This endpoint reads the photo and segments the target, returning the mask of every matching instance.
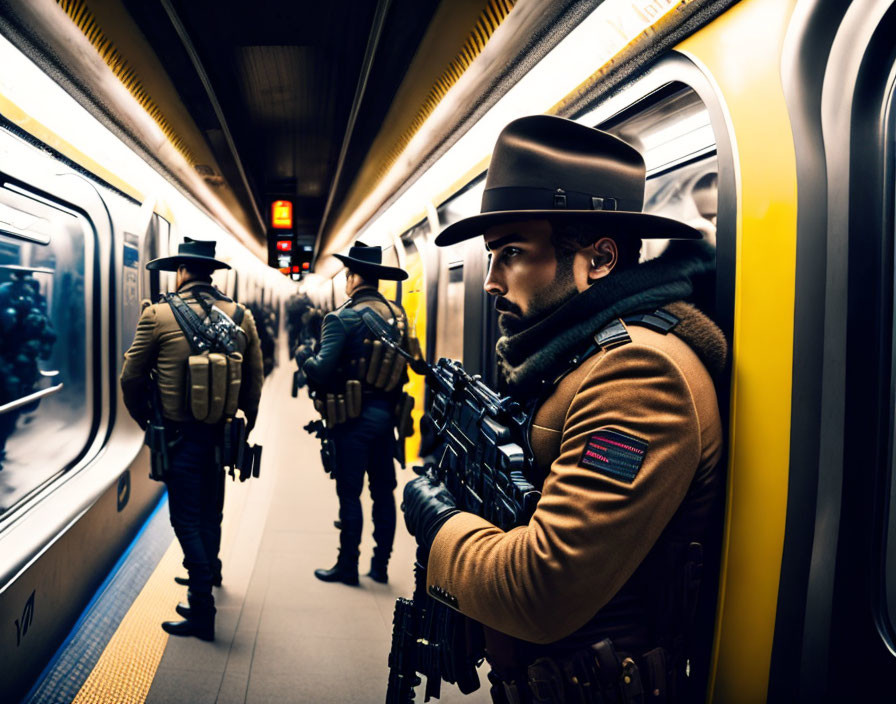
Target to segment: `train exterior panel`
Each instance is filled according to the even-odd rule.
[[[76,144],[46,124],[56,119],[3,83],[0,94],[0,285],[12,282],[25,269],[38,286],[54,341],[40,351],[39,378],[16,398],[3,398],[0,411],[13,422],[4,432],[5,455],[0,473],[0,619],[4,625],[0,646],[5,665],[0,671],[0,691],[12,701],[24,695],[56,651],[90,600],[164,494],[164,486],[149,479],[148,453],[141,431],[127,413],[117,386],[123,355],[131,343],[143,301],[173,287],[172,276],[145,271],[148,260],[176,251],[184,235],[218,239],[220,257],[234,263],[234,271],[215,280],[222,288],[246,303],[275,310],[296,287],[278,273],[268,269],[225,231],[142,162],[112,157],[124,146],[112,141]],[[99,132],[103,130],[71,100],[64,105],[70,119]],[[46,76],[34,74],[35,87],[65,99]],[[0,47],[9,59],[11,47]]]

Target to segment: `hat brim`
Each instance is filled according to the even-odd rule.
[[[364,276],[377,279],[399,281],[405,280],[409,277],[407,272],[397,267],[386,266],[352,258],[346,255],[338,254],[332,255],[339,260],[348,268],[352,271]]]
[[[605,229],[601,234],[612,235],[625,235],[646,239],[702,239],[702,234],[699,230],[674,219],[639,212],[623,211],[563,210],[540,210],[498,211],[471,216],[449,226],[436,237],[435,244],[444,247],[482,235],[491,227],[502,224],[532,220],[547,220],[551,222],[564,222],[579,221],[592,223]]]
[[[216,259],[207,257],[191,255],[176,255],[174,256],[164,257],[153,260],[146,264],[146,270],[177,271],[178,267],[183,264],[200,263],[215,270],[220,269],[231,269],[230,265]]]

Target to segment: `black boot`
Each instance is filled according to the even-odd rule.
[[[194,636],[206,641],[214,641],[214,626],[216,610],[214,606],[214,600],[211,594],[197,594],[189,591],[188,596],[189,605],[178,604],[177,612],[186,617],[184,621],[169,621],[162,624],[163,630],[172,635],[179,636]]]
[[[360,534],[347,533],[343,530],[340,534],[340,546],[337,561],[332,569],[317,569],[314,573],[317,578],[325,582],[340,582],[350,585],[359,585],[358,566]]]
[[[345,584],[354,586],[359,584],[358,569],[358,557],[356,553],[354,560],[344,559],[341,551],[335,565],[330,569],[315,569],[314,574],[320,580],[326,582],[341,582]]]
[[[370,570],[367,576],[378,583],[387,584],[388,580],[387,570],[388,564],[388,559],[383,560],[375,556],[371,560]]]

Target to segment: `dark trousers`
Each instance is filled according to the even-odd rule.
[[[383,563],[387,562],[392,550],[396,521],[394,490],[397,486],[393,458],[395,441],[393,432],[394,422],[390,404],[385,401],[366,401],[360,417],[334,427],[332,432],[335,450],[335,477],[340,507],[339,514],[341,525],[340,544],[342,561],[356,560],[363,527],[363,517],[360,499],[366,472],[369,478],[369,489],[373,504],[372,510],[373,534],[375,544],[374,559]]]
[[[183,424],[178,428],[182,438],[171,450],[169,475],[166,479],[169,495],[170,521],[184,554],[183,564],[189,575],[191,592],[198,594],[210,594],[214,577],[220,573],[221,565],[218,555],[221,537],[221,522],[223,514],[224,474],[217,466],[214,449],[220,428],[198,424]]]

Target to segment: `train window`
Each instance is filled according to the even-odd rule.
[[[347,299],[345,291],[346,283],[346,276],[347,272],[344,268],[332,278],[332,304],[334,309],[342,305]]]
[[[624,140],[639,150],[644,158],[647,171],[644,211],[666,216],[688,223],[703,233],[706,240],[715,245],[718,192],[718,165],[715,140],[708,109],[694,90],[684,84],[676,83],[665,87],[598,126]],[[660,254],[669,242],[664,240],[644,240],[642,259],[650,259]]]
[[[380,282],[379,291],[386,297],[391,300],[397,300],[400,304],[399,286],[397,282],[384,280]],[[384,266],[400,267],[400,264],[397,249],[392,245],[383,248],[382,257],[382,262]]]
[[[88,373],[91,353],[91,320],[88,316],[88,298],[92,285],[89,275],[94,248],[93,229],[81,216],[12,187],[1,187],[0,196],[0,390],[0,514],[76,461],[90,440],[93,412]]]
[[[442,357],[463,361],[464,319],[464,307],[463,260],[456,258],[464,252],[463,243],[448,248],[443,252],[442,263],[442,270],[439,281],[438,299],[439,303],[436,322],[435,355],[436,360]]]
[[[439,250],[439,270],[436,319],[435,360],[444,357],[464,361],[464,319],[465,305],[464,262],[467,249],[466,243],[460,243]],[[439,225],[444,228],[462,219],[479,213],[486,179],[482,176],[473,181],[463,190],[440,206],[437,210]],[[482,281],[476,283],[476,290],[481,290]]]

